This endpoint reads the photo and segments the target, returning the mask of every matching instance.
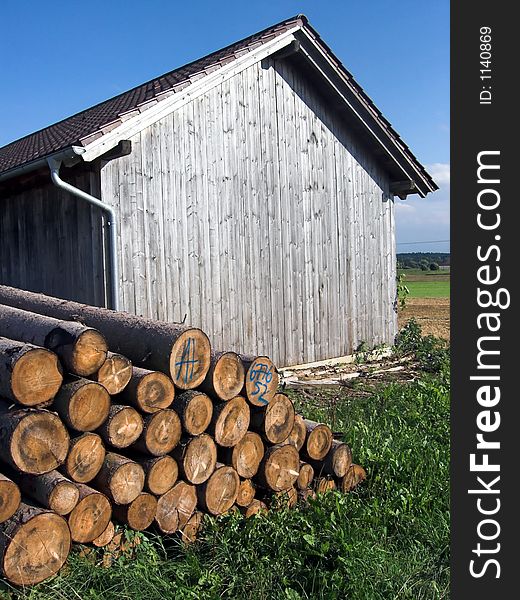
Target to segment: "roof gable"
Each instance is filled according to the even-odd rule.
[[[436,184],[365,93],[309,24],[305,16],[299,15],[284,21],[152,80],[70,117],[0,148],[0,180],[14,175],[22,168],[27,170],[44,162],[46,157],[74,147],[84,160],[91,161],[112,148],[122,139],[129,137],[210,87],[219,83],[238,69],[246,67],[292,43],[296,43],[307,61],[315,67],[315,72],[326,80],[342,97],[349,109],[366,128],[369,140],[373,141],[375,150],[387,154],[393,167],[394,181],[402,177],[405,181],[395,181],[402,187],[395,194],[418,193],[423,196],[437,188]]]

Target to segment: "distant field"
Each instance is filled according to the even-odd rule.
[[[408,288],[410,292],[409,298],[450,298],[450,271],[423,271],[419,269],[405,269],[398,272],[405,275],[404,283]]]

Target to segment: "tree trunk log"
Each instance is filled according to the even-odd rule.
[[[300,466],[299,473],[296,483],[296,487],[300,490],[304,490],[311,486],[311,484],[314,478],[314,471],[313,467],[309,464],[304,462],[300,462]]]
[[[155,518],[158,504],[157,499],[149,493],[143,492],[129,504],[120,506],[115,506],[113,512],[116,519],[120,522],[126,524],[131,528],[137,531],[142,531],[146,529],[151,525]]]
[[[0,524],[11,518],[18,509],[20,504],[21,498],[20,489],[16,483],[4,475],[0,473]]]
[[[219,515],[228,511],[234,504],[238,494],[240,483],[240,479],[237,472],[232,467],[218,463],[215,470],[206,482],[197,487],[197,493],[199,505],[207,512],[214,515]]]
[[[352,463],[352,455],[350,447],[345,443],[335,440],[334,439],[330,450],[322,461],[310,461],[318,475],[330,475],[339,478],[341,478],[345,476]]]
[[[201,484],[209,478],[215,469],[217,461],[217,449],[213,438],[207,434],[202,434],[196,437],[183,439],[173,451],[172,455],[176,459],[181,477],[191,483],[196,484]]]
[[[108,545],[113,540],[115,533],[115,526],[113,522],[109,521],[108,525],[102,533],[96,538],[92,542],[94,546],[99,547],[104,547]]]
[[[342,492],[347,493],[351,491],[360,483],[366,479],[366,472],[362,466],[353,463],[345,475],[340,481],[340,488]]]
[[[66,382],[60,389],[56,396],[52,407],[69,427],[80,432],[90,432],[101,426],[108,417],[110,406],[110,396],[108,392],[101,384],[82,378],[77,378]]]
[[[250,420],[250,409],[245,399],[240,396],[236,397],[226,402],[215,404],[211,422],[207,430],[214,438],[217,444],[224,447],[231,447],[237,444],[245,435],[249,426]]]
[[[99,330],[105,337],[111,350],[127,356],[135,365],[149,369],[161,371],[171,376],[176,386],[182,389],[191,389],[199,386],[205,377],[210,365],[210,343],[206,334],[199,329],[179,324],[160,322],[126,313],[90,306],[4,286],[0,286],[0,303],[47,315],[61,319],[73,319]]]
[[[248,431],[240,441],[233,448],[220,448],[219,455],[224,463],[232,466],[238,472],[239,476],[245,479],[249,479],[255,476],[257,472],[265,451],[264,445],[260,436],[256,432]]]
[[[111,405],[108,416],[104,422],[96,431],[101,437],[105,443],[119,449],[128,447],[138,439],[143,430],[143,420],[140,414],[134,408],[124,405]]]
[[[132,446],[132,448],[146,454],[157,456],[162,456],[171,452],[177,445],[180,439],[182,430],[180,420],[176,412],[170,409],[164,409],[152,414],[145,416],[143,420],[143,429],[141,435]]]
[[[266,451],[264,457],[261,462],[256,479],[261,486],[276,491],[281,491],[289,488],[293,486],[297,479],[299,474],[299,456],[297,450],[291,445],[287,444],[270,447]]]
[[[68,516],[68,523],[73,541],[81,543],[88,543],[93,541],[97,538],[104,532],[110,521],[112,514],[112,508],[108,499],[105,495],[90,487],[84,484],[76,484],[79,492],[79,500],[76,506]]]
[[[256,491],[256,489],[254,485],[250,479],[245,479],[240,482],[236,500],[236,504],[240,507],[245,507],[249,506],[254,499]]]
[[[23,473],[40,474],[54,470],[65,461],[69,447],[69,436],[65,427],[57,415],[46,410],[26,408],[10,410],[8,405],[0,400],[0,444],[1,458],[15,469]]]
[[[251,410],[251,422],[250,427],[261,434],[264,439],[271,444],[278,444],[284,442],[289,436],[293,429],[295,417],[295,412],[293,402],[284,394],[276,393],[270,403],[264,407]]]
[[[21,503],[19,508],[11,518],[0,525],[0,563],[2,572],[6,579],[15,585],[26,586],[36,584],[56,574],[65,562],[70,551],[71,541],[69,529],[64,518],[50,511],[26,504]]]
[[[20,474],[17,479],[21,492],[39,503],[40,505],[53,511],[60,515],[67,515],[74,509],[78,502],[79,498],[79,492],[77,486],[55,470],[48,473],[37,475],[30,475]]]
[[[256,514],[263,512],[267,512],[268,508],[266,504],[262,501],[257,499],[254,499],[249,506],[245,507],[240,507],[240,510],[245,517],[247,518],[251,517]]]
[[[210,367],[204,381],[200,384],[200,389],[216,399],[222,401],[227,401],[239,395],[244,386],[245,376],[245,372],[243,364],[238,355],[233,352],[212,352],[211,357]]]
[[[0,305],[0,336],[44,347],[56,353],[67,371],[80,376],[87,376],[97,372],[106,359],[107,351],[107,344],[101,333],[94,329],[72,321],[61,320],[37,314],[9,306]]]
[[[59,470],[72,480],[81,483],[88,483],[97,475],[103,463],[105,456],[105,448],[101,437],[94,433],[88,432],[71,438],[69,452],[64,463]]]
[[[187,434],[195,436],[205,432],[210,423],[213,413],[213,404],[210,398],[205,394],[196,390],[188,390],[176,396],[170,408],[176,411],[181,421],[182,427]]]
[[[99,370],[91,378],[103,385],[110,395],[115,395],[121,393],[129,383],[132,375],[132,363],[128,358],[118,353],[108,352],[106,360]]]
[[[145,474],[145,482],[144,489],[153,494],[159,496],[170,490],[175,484],[178,478],[178,466],[176,460],[168,455],[151,458],[144,460],[138,462],[143,467]]]
[[[56,354],[47,349],[22,342],[15,341],[0,337],[0,396],[27,406],[34,406],[49,402],[57,393],[62,383],[62,370]]]
[[[245,382],[243,394],[253,406],[265,406],[272,400],[277,390],[279,383],[279,376],[276,367],[268,357],[264,356],[255,357],[240,355],[246,371]]]
[[[94,487],[108,496],[115,504],[128,504],[134,500],[143,490],[145,476],[143,468],[137,463],[128,458],[112,452],[108,452],[105,457],[103,464],[98,474],[94,479],[92,483]]]
[[[121,401],[125,403],[130,404],[140,411],[147,413],[154,413],[162,409],[168,408],[174,400],[175,390],[172,380],[168,376],[161,372],[134,367],[132,373],[129,384],[123,391],[121,395]]]
[[[321,494],[331,490],[336,490],[337,486],[333,478],[326,476],[328,477],[318,477],[315,481],[315,489],[316,493]]]
[[[181,538],[183,542],[188,543],[193,543],[197,538],[199,532],[202,526],[204,515],[201,511],[195,511],[188,520],[181,531]]]
[[[293,508],[296,506],[298,499],[298,493],[295,487],[290,487],[288,489],[276,492],[272,496],[271,505],[276,506],[282,508],[282,507]]]
[[[333,435],[331,429],[326,425],[307,420],[304,420],[307,433],[306,439],[302,451],[303,453],[308,459],[318,461],[323,460],[329,451],[331,447],[333,439]]]
[[[173,488],[159,498],[156,517],[156,522],[160,530],[168,534],[172,533],[184,527],[195,510],[197,503],[196,487],[183,481],[178,481]]]
[[[295,414],[294,424],[290,434],[284,443],[288,443],[294,445],[299,452],[302,449],[306,439],[307,433],[305,422],[302,416]]]

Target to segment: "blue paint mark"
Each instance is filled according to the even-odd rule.
[[[186,384],[193,379],[194,371],[194,365],[200,361],[195,358],[195,347],[196,343],[193,338],[188,338],[187,342],[184,346],[181,358],[175,365],[177,368],[176,379],[178,380],[182,374],[183,366],[184,368],[184,384]]]
[[[268,390],[268,385],[272,379],[272,372],[268,365],[264,363],[257,363],[254,369],[251,370],[249,376],[250,381],[255,382],[255,386],[251,396],[259,396],[254,399],[268,405],[268,400],[263,396]]]

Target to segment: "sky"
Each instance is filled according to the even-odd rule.
[[[53,0],[50,4],[36,0],[3,0],[0,5],[0,146],[57,121],[291,16],[302,12],[368,94],[437,182],[441,189],[425,199],[410,195],[406,201],[396,200],[397,252],[449,250],[449,207],[450,181],[449,160],[449,0],[414,1],[410,0],[310,0],[216,1],[140,0],[91,0],[84,2]]]

